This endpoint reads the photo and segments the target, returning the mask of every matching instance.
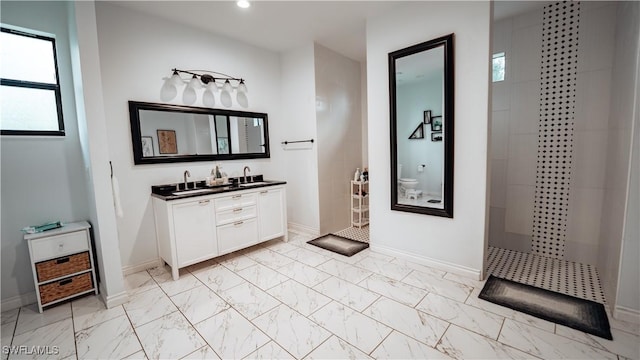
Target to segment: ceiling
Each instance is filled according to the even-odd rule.
[[[403,5],[406,1],[252,1],[251,8],[243,9],[236,6],[235,1],[112,1],[117,5],[225,36],[276,52],[286,51],[313,41],[355,60],[364,62],[366,57],[366,19],[382,15],[394,8]],[[535,1],[495,1],[495,18],[499,19],[532,10],[537,7],[541,7],[547,2]]]
[[[113,1],[118,5],[229,37],[250,44],[277,52],[289,50],[313,41],[355,60],[364,61],[366,54],[366,19],[382,14],[397,6],[402,5],[402,1],[252,1],[250,9],[242,9],[235,5],[235,1]]]

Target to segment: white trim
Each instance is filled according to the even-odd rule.
[[[628,308],[623,306],[616,305],[614,309],[613,316],[615,319],[627,322],[635,323],[636,324],[640,324],[640,310]]]
[[[481,281],[482,274],[481,270],[475,269],[444,261],[399,251],[395,249],[383,246],[372,244],[370,244],[371,251],[378,252],[414,262],[437,269],[472,279]]]
[[[122,269],[123,276],[126,276],[135,273],[143,271],[149,269],[161,266],[162,265],[162,261],[159,257],[158,259],[151,260],[141,264],[128,266],[124,266]]]
[[[19,308],[28,305],[33,304],[37,302],[36,292],[33,291],[28,293],[19,295],[6,299],[2,300],[1,305],[2,312]]]
[[[315,236],[319,236],[320,234],[320,230],[303,225],[290,222],[288,222],[288,229],[289,231],[301,233]]]
[[[108,309],[121,305],[125,303],[129,300],[129,297],[127,291],[123,291],[115,295],[106,296],[104,290],[102,286],[101,287],[101,296],[103,301],[105,305]]]

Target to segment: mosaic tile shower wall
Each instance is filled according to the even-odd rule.
[[[565,1],[544,6],[543,17],[540,102],[540,114],[538,128],[538,137],[532,247],[532,253],[548,257],[562,259],[564,255],[564,247],[567,229],[573,143],[574,119],[576,91],[578,35],[580,7],[580,2]]]

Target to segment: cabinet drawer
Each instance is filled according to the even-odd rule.
[[[218,247],[220,254],[228,253],[237,250],[256,244],[258,241],[258,230],[256,218],[253,218],[248,220],[236,222],[217,227]]]
[[[238,194],[216,199],[214,200],[215,208],[217,213],[228,210],[233,209],[247,207],[256,204],[256,193],[250,193],[248,194]]]
[[[31,241],[31,248],[34,262],[38,262],[41,261],[81,252],[89,250],[89,246],[86,231],[79,231]]]
[[[218,226],[241,221],[256,217],[256,206],[255,205],[251,206],[245,207],[240,207],[228,210],[222,211],[217,213],[216,218],[217,224]]]
[[[88,291],[93,289],[92,273],[90,272],[89,272],[51,283],[39,286],[40,296],[42,305],[83,292]]]
[[[36,271],[38,279],[38,282],[42,282],[90,269],[91,265],[89,256],[89,252],[85,252],[73,255],[42,262],[36,264]]]

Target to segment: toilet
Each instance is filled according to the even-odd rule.
[[[410,198],[416,199],[423,192],[420,190],[415,190],[419,184],[418,180],[411,178],[402,178],[401,175],[402,170],[402,166],[400,163],[398,166],[398,184],[400,188],[401,192],[405,197]]]

